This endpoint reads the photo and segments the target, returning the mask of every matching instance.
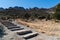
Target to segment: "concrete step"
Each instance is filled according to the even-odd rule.
[[[34,33],[27,34],[22,37],[25,39],[29,39],[37,36],[39,34],[36,32],[32,32]]]
[[[21,27],[19,26],[11,26],[7,27],[8,29],[19,28]]]
[[[12,28],[14,29],[9,29],[12,31],[23,30],[25,28]]]
[[[6,27],[11,26],[16,26],[16,25],[10,22],[2,22],[2,24],[6,26]]]
[[[33,32],[30,30],[22,30],[16,33],[19,35],[25,35]]]

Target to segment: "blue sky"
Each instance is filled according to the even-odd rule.
[[[6,8],[10,7],[19,6],[26,8],[31,8],[35,7],[44,8],[49,8],[54,6],[58,4],[59,2],[60,4],[60,0],[0,0],[0,7]]]

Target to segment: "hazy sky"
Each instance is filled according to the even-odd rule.
[[[54,6],[58,4],[59,2],[60,4],[60,0],[0,0],[0,7],[6,8],[10,7],[19,6],[26,8],[29,8],[32,7],[30,8],[34,7],[45,8],[49,8]]]

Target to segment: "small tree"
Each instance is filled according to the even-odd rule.
[[[56,8],[56,10],[54,16],[55,19],[60,20],[60,4],[58,4]]]

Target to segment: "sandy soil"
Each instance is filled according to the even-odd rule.
[[[20,19],[16,19],[17,22],[26,26],[34,29],[39,32],[43,33],[50,36],[56,36],[60,37],[60,23],[57,23],[53,21],[49,20],[50,21],[40,20],[36,20],[31,22],[27,22],[23,21]]]

